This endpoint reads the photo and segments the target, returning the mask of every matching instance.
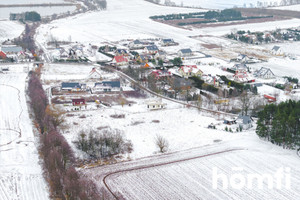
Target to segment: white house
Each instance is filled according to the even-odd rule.
[[[275,55],[284,55],[284,53],[281,47],[277,46],[274,46],[271,51],[272,54]]]
[[[88,79],[101,79],[102,77],[100,72],[98,72],[100,71],[95,68],[93,68],[89,74],[88,77]]]
[[[254,76],[265,79],[270,79],[275,78],[275,76],[273,72],[272,72],[270,68],[261,67],[261,69],[255,72],[254,75]]]
[[[147,104],[147,108],[150,110],[160,110],[166,108],[167,103],[166,105],[166,103],[162,103],[161,98],[160,100],[156,100],[148,101]]]
[[[192,56],[192,51],[189,47],[188,49],[182,49],[178,51],[178,56],[181,57],[187,57]]]

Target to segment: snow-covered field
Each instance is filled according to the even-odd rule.
[[[234,199],[238,200],[243,199],[247,200],[254,199],[285,199],[294,200],[298,198],[300,194],[299,188],[300,186],[300,181],[298,178],[300,174],[300,170],[297,166],[300,164],[300,160],[296,158],[296,155],[291,155],[280,151],[273,151],[268,149],[267,153],[261,151],[251,150],[245,150],[225,153],[191,160],[182,162],[144,169],[134,170],[126,172],[117,173],[109,176],[107,179],[108,186],[115,192],[119,192],[126,199],[181,199],[203,199],[207,200],[211,199],[230,200]],[[241,174],[242,178],[250,174],[258,174],[262,175],[267,174],[274,175],[281,168],[285,169],[290,167],[291,183],[291,189],[286,189],[284,179],[281,180],[283,189],[277,189],[275,180],[274,188],[268,190],[268,183],[265,179],[262,190],[258,188],[258,184],[254,181],[253,189],[249,189],[246,185],[240,189],[233,188],[230,184],[228,189],[223,189],[223,185],[221,177],[219,180],[217,189],[213,188],[213,181],[214,183],[213,172],[214,167],[217,171],[217,174],[224,174],[229,183],[230,178],[237,174]],[[267,144],[264,148],[269,148]]]
[[[213,9],[223,9],[237,7],[243,7],[245,6],[250,7],[250,5],[255,6],[257,6],[257,0],[238,0],[240,1],[232,0],[188,0],[184,0],[186,1],[180,0],[170,0],[173,2],[178,6],[183,5],[183,6],[196,7],[206,8]],[[280,3],[281,0],[263,0],[260,2],[265,2],[269,4],[270,4],[271,1],[272,5],[273,5],[274,2]],[[165,1],[161,1],[161,4],[164,4]]]
[[[89,74],[95,66],[91,65],[75,64],[46,64],[43,68],[42,80],[47,81],[66,81],[73,80],[84,81],[88,78]],[[117,74],[110,73],[98,70],[100,71],[103,79],[107,79],[109,80],[118,78]]]
[[[58,6],[52,7],[48,6],[50,7],[14,7],[0,8],[0,19],[9,19],[10,15],[10,13],[20,13],[30,11],[35,11],[39,13],[42,17],[47,16],[49,16],[55,13],[56,14],[67,13],[65,12],[71,11],[69,12],[75,11],[76,7],[77,6]]]
[[[65,1],[63,0],[9,0],[11,1],[7,1],[3,2],[5,1],[2,2],[1,0],[0,4],[8,5],[15,4],[32,4],[47,3],[65,3]]]
[[[21,34],[25,28],[23,27],[25,26],[18,22],[8,21],[0,21],[0,43],[8,39],[12,39],[21,35]]]
[[[0,116],[0,199],[3,200],[44,200],[49,199],[48,188],[42,174],[42,170],[39,161],[39,157],[37,149],[37,143],[32,128],[32,123],[29,117],[25,96],[25,85],[26,73],[23,73],[23,69],[24,65],[13,65],[9,67],[12,72],[5,74],[0,74],[0,111],[1,109]]]
[[[271,8],[269,9],[275,9],[284,10],[299,11],[300,11],[300,5],[299,4],[297,5],[283,6]]]

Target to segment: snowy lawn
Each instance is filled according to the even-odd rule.
[[[145,102],[150,100],[136,100],[137,103],[129,107],[128,105],[123,106],[114,106],[111,108],[105,108],[95,111],[82,111],[78,113],[74,113],[75,116],[65,118],[70,129],[64,135],[70,143],[76,139],[78,134],[81,130],[87,130],[91,129],[95,130],[99,127],[109,127],[113,129],[118,129],[124,131],[125,137],[132,141],[134,150],[130,157],[135,158],[143,157],[152,155],[158,153],[158,148],[155,144],[155,136],[160,135],[169,141],[169,151],[176,151],[215,143],[214,140],[219,140],[226,141],[239,137],[240,134],[229,133],[221,130],[213,130],[207,128],[209,124],[214,123],[214,124],[218,123],[222,124],[222,120],[217,120],[213,118],[204,116],[198,110],[194,109],[182,108],[182,105],[180,105],[166,101],[168,109],[155,111],[149,111]],[[125,114],[125,118],[119,119],[115,119],[109,116],[115,114]],[[87,118],[78,118],[83,115]],[[75,121],[79,125],[74,125]]]

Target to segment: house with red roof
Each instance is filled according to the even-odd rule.
[[[0,59],[4,59],[3,60],[7,58],[6,54],[2,51],[0,51]]]
[[[112,62],[113,63],[117,65],[117,66],[128,65],[129,63],[128,59],[124,56],[122,55],[118,56],[115,56]]]
[[[255,82],[255,80],[252,76],[248,75],[247,71],[245,70],[237,70],[234,76],[232,77],[234,77],[234,81],[241,83],[246,83]]]
[[[172,76],[171,72],[170,72],[166,70],[153,70],[151,73],[151,75],[154,75],[156,79],[159,79],[165,77],[171,77]]]

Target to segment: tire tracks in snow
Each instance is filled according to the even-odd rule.
[[[11,144],[12,143],[17,140],[17,139],[22,137],[22,132],[20,126],[21,121],[21,117],[23,113],[23,110],[21,102],[21,98],[20,93],[21,93],[19,89],[13,86],[5,84],[0,84],[0,86],[3,86],[12,88],[16,90],[17,90],[18,94],[18,99],[21,110],[21,111],[18,117],[19,118],[18,123],[18,129],[20,130],[10,129],[0,129],[0,131],[11,131],[15,132],[19,134],[19,136],[13,140],[5,144],[0,145],[0,147],[6,146]],[[0,151],[1,153],[1,149]]]
[[[173,161],[160,163],[152,164],[144,166],[133,167],[128,169],[120,170],[108,173],[103,177],[102,181],[105,187],[113,197],[117,200],[119,200],[119,198],[115,191],[114,193],[112,190],[109,186],[106,179],[111,176],[115,174],[121,173],[130,172],[138,170],[153,168],[173,164],[179,163],[192,160],[203,158],[226,153],[237,151],[247,150],[248,149],[240,148],[235,148],[237,149],[232,149],[210,153],[203,155],[187,158],[176,160]]]

